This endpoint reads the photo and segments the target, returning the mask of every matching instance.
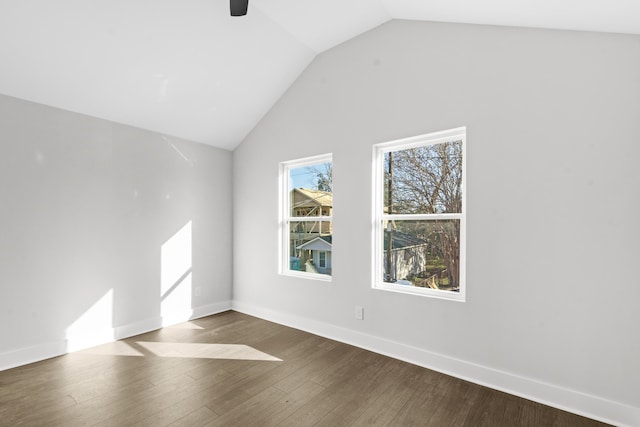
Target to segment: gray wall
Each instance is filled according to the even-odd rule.
[[[320,55],[234,153],[234,308],[356,343],[493,386],[604,419],[616,419],[622,407],[632,414],[617,421],[640,417],[640,322],[638,274],[640,227],[637,220],[640,204],[640,37],[617,35],[399,21],[392,21]],[[371,289],[371,174],[372,144],[460,126],[467,126],[468,148],[467,303],[452,302]],[[334,155],[334,255],[332,284],[278,275],[278,164],[282,161],[329,152]],[[365,321],[354,320],[354,305],[365,307]]]
[[[76,347],[112,331],[115,338],[152,329],[188,314],[205,314],[229,307],[231,298],[231,152],[168,137],[141,130],[0,95],[0,369],[66,351],[72,324]],[[177,261],[178,265],[161,265],[161,248],[191,221],[191,248],[183,248],[182,254],[192,251],[191,259]],[[182,303],[161,312],[161,274],[164,270],[182,292],[186,286],[194,288]],[[91,314],[110,310],[108,324],[102,318],[91,326]],[[182,283],[178,283],[179,268],[185,269]]]

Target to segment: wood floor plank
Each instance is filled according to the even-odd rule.
[[[219,416],[213,412],[205,406],[203,406],[183,417],[167,425],[169,427],[200,427],[204,426]]]
[[[248,398],[239,404],[234,406],[232,410],[227,411],[224,415],[220,416],[207,424],[207,427],[242,426],[261,426],[265,421],[270,419],[273,415],[281,410],[279,403],[284,399],[285,393],[273,387],[268,387]]]
[[[421,426],[596,427],[604,424],[351,346],[236,312],[228,311],[79,352],[0,372],[0,426],[102,426],[296,426]]]
[[[193,413],[199,412],[203,408],[207,408],[202,403],[200,399],[195,399],[191,397],[180,399],[176,402],[168,403],[158,408],[151,408],[141,411],[136,411],[128,416],[126,420],[119,416],[110,419],[102,423],[96,424],[96,427],[113,425],[116,420],[119,427],[133,426],[146,427],[155,427],[169,425],[182,419]],[[217,417],[213,412],[208,411],[207,422]]]
[[[436,408],[434,405],[434,396],[437,383],[428,382],[417,388],[405,405],[401,409],[397,415],[391,422],[391,425],[416,426],[429,426],[428,422]]]
[[[344,414],[357,409],[359,404],[371,393],[372,386],[380,377],[386,375],[385,366],[391,362],[389,359],[364,350],[358,349],[353,358],[348,358],[353,362],[350,366],[351,374],[345,376],[345,366],[336,367],[335,374],[317,377],[311,381],[323,380],[326,390],[310,401],[287,419],[287,423],[292,424],[313,423],[313,425],[333,425],[337,422],[346,422],[342,419]],[[357,366],[360,368],[354,371],[353,366]]]
[[[367,400],[365,410],[353,421],[352,426],[379,426],[394,425],[394,421],[412,398],[426,385],[436,385],[433,373],[400,361],[394,360],[384,381],[379,384],[371,398]]]
[[[330,374],[333,369],[341,362],[354,356],[358,352],[355,347],[344,345],[336,342],[333,346],[325,346],[317,351],[322,353],[324,357],[318,357],[314,362],[307,365],[291,375],[278,382],[275,386],[284,391],[290,391],[297,388],[309,380],[317,382],[318,379]]]
[[[418,415],[422,417],[426,425],[435,426],[458,426],[463,425],[471,409],[476,403],[481,387],[476,385],[456,378],[445,376],[441,376],[442,380],[438,382],[434,388],[429,388],[429,394],[425,396],[420,410],[416,411]],[[419,388],[417,394],[424,393]]]
[[[494,390],[484,388],[480,390],[476,403],[467,414],[467,418],[465,424],[469,426],[484,426],[488,427],[492,424],[505,425],[505,413],[511,401],[503,394]]]
[[[316,396],[323,392],[325,388],[313,382],[306,382],[296,389],[289,393],[281,400],[279,410],[274,412],[268,419],[263,419],[261,425],[265,427],[285,426],[285,420]]]
[[[360,416],[372,405],[376,402],[380,395],[388,391],[390,386],[399,384],[399,379],[402,378],[402,364],[395,360],[375,355],[377,360],[362,371],[362,376],[353,376],[353,379],[345,380],[340,387],[345,389],[347,393],[342,400],[318,422],[317,426],[324,426],[328,427],[340,424],[349,425],[353,425]]]

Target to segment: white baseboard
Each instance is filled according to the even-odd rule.
[[[375,352],[481,385],[600,421],[618,426],[640,426],[640,408],[631,406],[555,385],[527,378],[466,361],[352,330],[290,314],[277,312],[234,300],[232,304],[233,310],[298,329]]]
[[[0,354],[0,371],[40,361],[87,348],[130,337],[182,322],[223,312],[231,309],[231,301],[222,301],[162,317],[147,319],[124,325],[90,332],[60,341],[14,350]]]
[[[66,353],[66,341],[59,341],[14,350],[0,354],[0,371],[13,368],[19,366],[28,364],[59,356]]]

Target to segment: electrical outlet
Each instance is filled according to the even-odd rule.
[[[199,286],[197,287],[195,287],[194,293],[196,297],[201,296],[201,287]]]
[[[361,306],[356,306],[355,309],[355,318],[359,320],[363,320],[364,318],[364,308]]]

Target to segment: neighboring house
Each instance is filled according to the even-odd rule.
[[[393,231],[392,238],[391,278],[398,280],[407,280],[409,277],[417,275],[425,271],[426,267],[428,243],[418,237],[398,231]],[[388,237],[385,235],[384,246],[384,266],[388,266]]]
[[[291,269],[327,274],[331,274],[331,243],[332,221],[325,221],[314,220],[310,221],[292,221],[290,227],[290,251],[291,256],[290,265]],[[292,217],[310,217],[331,216],[333,206],[332,193],[324,191],[301,188],[294,188],[290,192]],[[324,242],[314,242],[313,247],[307,246],[318,238],[322,237]]]
[[[291,205],[293,210],[293,216],[327,216],[331,215],[332,203],[332,192],[302,188],[294,188],[291,192],[292,201]]]
[[[331,216],[333,204],[331,192],[301,188],[294,188],[291,192],[291,198],[292,216],[297,217],[322,216]],[[331,222],[304,222],[297,224],[296,230],[292,229],[292,233],[311,233],[316,235],[321,234],[332,234]]]
[[[296,247],[301,256],[304,261],[305,271],[323,274],[331,274],[332,262],[332,238],[331,234],[326,236],[319,236],[303,244]]]

